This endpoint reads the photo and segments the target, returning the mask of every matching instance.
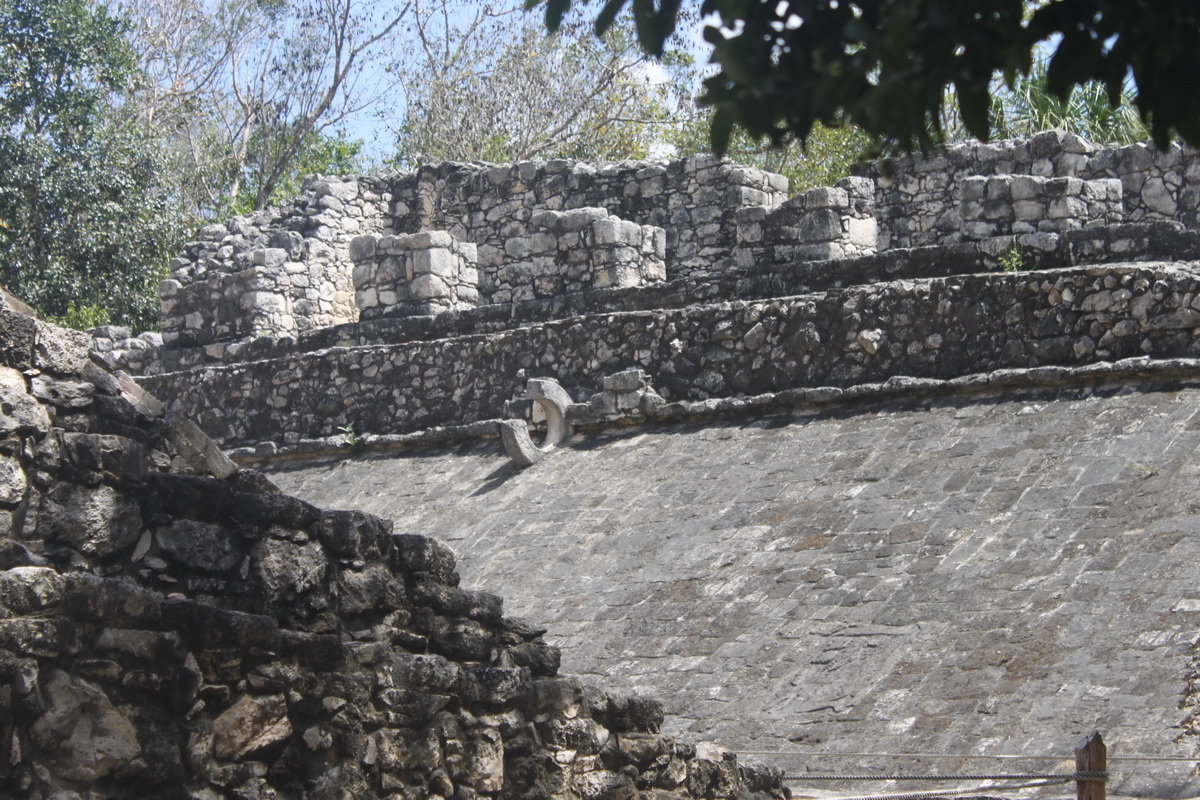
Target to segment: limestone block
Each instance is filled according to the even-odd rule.
[[[846,227],[845,236],[849,244],[871,251],[875,250],[878,233],[878,224],[872,216],[864,219],[852,218],[845,220]]]
[[[256,249],[253,253],[253,263],[256,265],[272,268],[278,267],[284,264],[288,259],[288,254],[286,250],[278,248],[262,248]]]
[[[447,230],[432,230],[394,238],[406,249],[417,250],[428,248],[449,248],[453,246],[455,240]]]
[[[640,244],[641,236],[640,226],[633,222],[624,221],[613,218],[594,221],[592,227],[595,237],[595,244],[600,245],[636,245]]]
[[[91,337],[88,333],[45,323],[36,320],[33,367],[61,374],[76,374],[82,371],[89,358],[91,346]]]
[[[168,559],[196,568],[211,572],[227,571],[237,566],[242,557],[235,545],[234,537],[230,531],[219,525],[184,519],[179,519],[157,529],[154,539],[159,549]]]
[[[431,247],[424,249],[417,249],[411,254],[414,276],[433,275],[447,280],[456,279],[458,270],[458,260],[448,248],[442,247]]]
[[[341,201],[346,202],[354,200],[359,195],[359,186],[356,180],[323,179],[315,181],[312,185],[312,189],[316,197],[332,196]]]
[[[451,293],[450,288],[443,278],[432,274],[426,274],[415,277],[410,284],[410,292],[414,301],[441,299],[451,299]]]
[[[348,253],[350,259],[355,262],[358,262],[373,258],[375,256],[380,237],[373,235],[355,237],[350,243]]]
[[[841,237],[842,231],[840,214],[832,208],[823,208],[807,214],[801,219],[798,228],[798,235],[801,240],[807,242],[823,242],[832,241]]]
[[[60,482],[47,494],[43,504],[44,523],[48,530],[48,537],[90,556],[105,557],[133,544],[140,534],[142,521],[140,505],[110,486],[102,485],[92,487]]]
[[[286,311],[287,302],[283,295],[274,292],[256,291],[251,291],[241,296],[240,306],[246,311],[255,311],[263,313],[282,313]]]

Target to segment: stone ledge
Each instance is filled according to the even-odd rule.
[[[568,419],[576,430],[576,437],[613,428],[665,422],[680,422],[761,417],[781,412],[824,411],[832,408],[901,399],[964,397],[982,400],[998,397],[1011,398],[1074,387],[1100,389],[1127,386],[1141,389],[1162,384],[1200,386],[1200,358],[1155,359],[1140,357],[1073,367],[1047,366],[1022,369],[1002,369],[947,379],[896,377],[884,381],[845,387],[825,386],[738,397],[656,404],[631,408],[620,419],[600,415],[588,403],[577,403],[569,408]],[[349,447],[341,436],[305,439],[295,444],[236,448],[227,452],[232,461],[245,467],[274,466],[392,453],[422,448],[447,446],[492,439],[499,441],[501,419],[489,419],[462,425],[438,426],[407,434],[368,436],[360,446]]]
[[[291,337],[271,338],[185,349],[164,348],[105,354],[109,362],[145,376],[167,374],[224,363],[250,362],[336,347],[396,344],[489,333],[592,314],[673,309],[720,300],[761,300],[904,279],[915,280],[996,271],[1000,256],[1016,248],[1029,263],[1044,268],[1096,265],[1119,261],[1200,260],[1200,231],[1185,230],[1179,223],[1150,222],[1059,233],[1036,248],[1023,246],[1017,237],[996,237],[983,242],[894,250],[874,255],[831,261],[798,261],[786,270],[764,267],[735,271],[707,280],[685,279],[650,286],[593,290],[549,299],[528,300],[510,305],[493,304],[462,311],[450,311],[431,317],[392,317],[334,326]]]

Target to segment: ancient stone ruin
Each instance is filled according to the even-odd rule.
[[[526,798],[783,797],[782,772],[803,773],[898,770],[878,757],[829,764],[830,752],[1067,755],[1079,735],[1102,729],[1118,753],[1192,757],[1200,608],[1191,567],[1200,556],[1195,452],[1200,446],[1200,159],[1192,149],[1100,148],[1059,132],[1023,141],[967,145],[864,167],[853,178],[791,196],[782,177],[708,158],[602,165],[557,161],[511,165],[443,164],[411,172],[310,180],[302,196],[278,209],[204,228],[164,281],[161,335],[98,328],[90,344],[38,345],[67,336],[13,313],[12,408],[38,408],[10,445],[12,529],[5,597],[11,792],[135,796],[282,797]],[[1161,798],[1200,794],[1191,763],[1163,762],[1147,772],[1113,770],[1111,792]],[[537,392],[554,394],[555,449],[509,463],[499,437],[544,425]],[[428,533],[453,547],[467,584],[496,590],[531,623],[502,616],[497,597],[460,587],[453,556]],[[82,718],[113,745],[89,755],[72,733]],[[771,767],[747,767],[695,738],[748,754],[768,750]],[[562,670],[620,690],[608,695],[556,674]],[[72,351],[71,361],[51,366],[42,351]]]
[[[452,553],[431,538],[394,530],[392,522],[361,512],[323,510],[280,492],[263,474],[235,466],[195,426],[92,358],[90,337],[35,320],[5,305],[0,308],[0,426],[4,435],[0,469],[0,795],[12,799],[188,798],[198,800],[269,798],[504,798],[784,797],[778,770],[741,766],[730,754],[661,736],[661,703],[607,692],[558,675],[559,653],[536,624],[504,615],[498,595],[461,588]]]

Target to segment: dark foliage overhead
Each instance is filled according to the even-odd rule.
[[[988,110],[996,76],[1010,82],[1030,70],[1038,51],[1049,48],[1048,88],[1060,98],[1093,79],[1103,84],[1115,106],[1126,82],[1132,80],[1137,110],[1159,144],[1165,144],[1173,134],[1200,146],[1200,94],[1189,89],[1200,84],[1200,3],[1195,0],[1059,0],[1031,5],[1023,0],[703,0],[702,14],[718,16],[722,25],[705,31],[718,72],[706,80],[703,101],[715,108],[711,132],[715,149],[724,151],[735,123],[754,135],[780,142],[789,138],[806,139],[814,125],[852,122],[868,132],[907,147],[925,147],[941,139],[941,112],[948,89],[952,92],[968,131],[983,140],[989,135]],[[606,30],[625,7],[630,5],[644,49],[661,55],[681,13],[681,0],[605,0],[594,19],[598,33]],[[530,0],[530,6],[544,4],[548,29],[556,30],[573,0]]]

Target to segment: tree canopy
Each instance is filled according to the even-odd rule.
[[[160,176],[160,161],[154,144],[120,104],[133,84],[136,63],[124,39],[124,23],[101,7],[91,7],[83,0],[0,0],[0,185],[0,282],[52,317],[99,322],[111,319],[142,326],[158,314],[154,293],[168,257],[182,242],[183,220]]]
[[[996,75],[1011,85],[1031,71],[1040,53],[1049,49],[1045,83],[1052,94],[1065,102],[1074,88],[1095,81],[1102,85],[1110,105],[1117,105],[1128,82],[1132,83],[1135,108],[1157,143],[1164,145],[1174,133],[1200,146],[1200,94],[1187,89],[1200,81],[1200,3],[1191,0],[1051,0],[1030,5],[1023,0],[702,0],[701,12],[716,20],[704,30],[717,71],[706,80],[702,101],[714,108],[710,133],[715,150],[725,151],[736,123],[755,138],[807,140],[815,125],[855,124],[868,133],[907,147],[925,147],[943,139],[942,109],[947,90],[953,92],[961,121],[969,133],[985,141],[989,136],[989,111]],[[681,0],[604,0],[595,17],[596,32],[605,32],[627,5],[632,9],[641,45],[651,54],[661,55],[680,15]],[[557,30],[573,0],[528,0],[531,7],[544,4],[547,28]]]

